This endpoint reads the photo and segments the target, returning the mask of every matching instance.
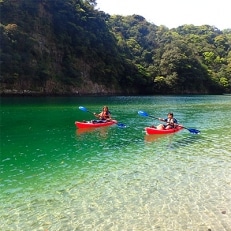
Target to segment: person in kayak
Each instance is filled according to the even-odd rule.
[[[161,124],[157,126],[157,129],[161,130],[166,129],[170,129],[174,128],[178,126],[178,124],[177,120],[173,117],[173,113],[171,111],[169,114],[168,112],[167,118],[163,119],[162,118],[158,118],[159,120],[168,123],[166,124]]]
[[[104,106],[102,112],[98,113],[100,114],[94,113],[95,117],[96,117],[101,120],[111,121],[111,114],[109,110],[108,106]]]

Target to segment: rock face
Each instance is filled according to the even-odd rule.
[[[82,83],[82,86],[76,86],[78,87],[68,85],[64,85],[57,82],[47,81],[45,86],[42,88],[38,88],[35,90],[31,88],[31,84],[25,85],[27,84],[23,84],[24,88],[22,90],[22,86],[11,89],[10,89],[6,87],[1,87],[0,94],[1,95],[55,95],[79,95],[77,96],[86,95],[130,95],[139,94],[139,92],[134,90],[135,89],[120,89],[113,86],[109,87],[111,88],[105,86],[101,84],[93,83],[93,82],[89,80]]]

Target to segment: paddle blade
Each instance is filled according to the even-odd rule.
[[[79,109],[85,112],[89,112],[88,111],[85,107],[81,106],[79,106]]]
[[[117,126],[121,128],[126,128],[126,125],[122,123],[117,123]]]
[[[146,112],[142,111],[138,111],[138,114],[141,116],[145,116],[145,117],[149,116]]]
[[[199,130],[191,128],[187,129],[190,133],[195,134],[199,134],[201,132]]]

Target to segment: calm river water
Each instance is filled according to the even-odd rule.
[[[231,231],[231,95],[222,96],[179,96],[83,97],[31,98],[23,97],[1,98],[1,116],[0,129],[1,133],[0,166],[0,230],[9,231],[71,231],[75,230],[82,231],[149,231],[153,230],[170,231]],[[198,135],[194,135],[185,129],[173,135],[157,136],[146,136],[143,127],[160,123],[149,117],[142,117],[137,113],[140,109],[153,116],[165,118],[168,112],[172,111],[179,122],[188,128],[196,128],[202,132]],[[81,105],[93,112],[99,112],[103,105],[108,105],[113,117],[122,123],[127,124],[127,128],[121,128],[116,125],[99,129],[84,131],[76,129],[74,122],[93,119],[92,114],[78,109]]]

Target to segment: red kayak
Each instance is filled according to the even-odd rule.
[[[175,127],[177,128],[167,129],[159,130],[159,129],[152,127],[145,127],[146,134],[150,135],[157,134],[168,134],[177,132],[183,129],[183,127],[179,126]]]
[[[94,128],[108,126],[118,123],[117,122],[116,120],[107,121],[99,120],[94,120],[92,121],[86,121],[82,122],[76,121],[75,124],[77,128]]]

